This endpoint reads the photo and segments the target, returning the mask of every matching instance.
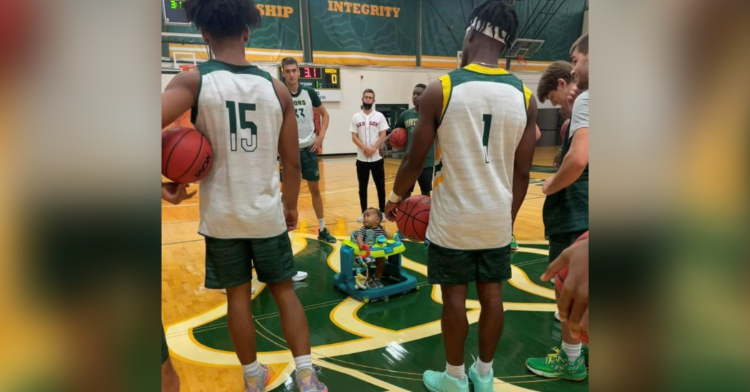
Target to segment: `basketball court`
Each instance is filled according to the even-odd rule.
[[[403,266],[418,279],[418,291],[385,301],[366,304],[349,298],[334,288],[333,275],[339,271],[340,242],[332,246],[316,239],[316,217],[303,185],[300,196],[300,228],[291,234],[298,269],[310,272],[306,280],[295,284],[296,292],[305,308],[310,325],[313,357],[317,366],[321,366],[321,379],[333,391],[422,391],[421,371],[444,366],[440,333],[440,296],[437,288],[426,282],[426,249],[422,243],[407,242]],[[199,191],[197,197],[177,206],[164,202],[162,207],[163,275],[162,298],[163,319],[174,364],[183,381],[183,391],[226,391],[242,389],[241,371],[226,326],[226,296],[219,291],[203,289],[205,256],[203,237],[197,234]],[[550,175],[555,148],[537,148],[529,193],[518,217],[516,233],[521,249],[512,258],[514,278],[504,288],[506,319],[504,333],[495,360],[497,369],[495,386],[497,391],[587,391],[589,383],[544,379],[529,373],[524,364],[528,357],[541,355],[560,343],[560,324],[552,317],[556,308],[552,286],[538,280],[547,265],[547,245],[544,239],[541,213],[544,197],[541,192],[542,180]],[[353,174],[355,158],[324,158],[321,163],[321,179],[329,229],[339,239],[346,239],[352,231],[360,227],[357,180]],[[293,370],[293,361],[286,347],[274,301],[261,283],[253,281],[257,289],[252,306],[256,322],[259,357],[261,361],[272,366],[277,375],[269,390],[294,391],[293,385],[284,384]],[[469,301],[471,330],[466,352],[477,354],[476,328],[478,301]],[[400,161],[390,158],[386,162],[386,185],[393,181]],[[370,199],[377,201],[374,186],[370,190]],[[395,224],[388,222],[385,229],[395,231]]]
[[[278,62],[285,56],[300,57],[301,84],[307,75],[323,99],[332,119],[320,161],[320,186],[325,208],[326,226],[339,241],[333,245],[317,240],[318,222],[306,184],[303,180],[299,200],[299,228],[290,233],[297,269],[310,273],[306,280],[294,283],[296,293],[305,310],[310,328],[313,362],[321,381],[332,391],[425,391],[421,374],[427,369],[444,369],[445,363],[440,323],[441,295],[439,286],[427,283],[427,247],[421,242],[406,241],[401,265],[417,280],[417,290],[383,301],[365,303],[350,297],[334,288],[334,275],[341,271],[341,247],[352,231],[362,227],[355,162],[347,125],[363,88],[373,87],[378,94],[376,106],[392,123],[405,106],[411,107],[409,94],[415,82],[427,83],[454,69],[461,53],[421,53],[419,68],[406,56],[385,54],[367,55],[348,53],[343,44],[338,52],[311,50],[315,65],[301,61],[311,51],[303,37],[299,52],[286,48],[275,51],[248,48],[248,59],[278,78]],[[205,288],[205,246],[203,237],[198,234],[200,185],[192,184],[188,191],[198,190],[196,196],[176,206],[162,201],[162,317],[171,358],[181,380],[182,391],[243,391],[242,372],[227,329],[227,294]],[[494,391],[588,391],[588,379],[580,382],[542,378],[531,373],[524,364],[527,358],[544,356],[561,343],[561,327],[554,317],[556,307],[553,286],[538,279],[548,265],[548,248],[542,220],[542,182],[554,173],[553,160],[559,149],[559,117],[550,105],[537,121],[543,133],[537,145],[528,193],[515,224],[514,233],[521,248],[512,254],[513,278],[503,286],[505,317],[504,331],[494,361]],[[525,0],[518,16],[527,23],[518,45],[498,64],[513,71],[533,91],[542,72],[552,60],[551,53],[566,53],[572,42],[566,37],[550,42],[548,31],[556,27],[554,19],[566,1]],[[283,335],[278,311],[268,289],[254,278],[252,307],[257,334],[258,360],[272,369],[269,391],[297,391],[293,381],[294,363]],[[175,73],[188,70],[210,56],[209,50],[177,22],[164,30],[163,40],[168,46],[162,61],[163,84]],[[470,330],[466,345],[467,365],[478,355],[477,323],[480,309],[474,285],[470,285],[467,307]],[[448,24],[461,25],[461,13],[468,15],[472,7],[465,5],[454,15],[446,11],[462,2],[438,1],[446,7],[433,10]],[[386,189],[389,193],[401,161],[398,152],[388,154],[385,161]],[[377,206],[377,192],[370,181],[368,204]],[[311,29],[315,38],[315,21],[300,20],[300,30]],[[302,4],[289,11],[293,19],[305,11]],[[386,222],[385,227],[389,233],[397,232],[396,223]],[[166,19],[177,14],[166,1]],[[584,6],[576,14],[576,24],[583,20]],[[379,87],[379,78],[389,78],[394,80]],[[330,2],[330,12],[336,12],[339,2]],[[399,94],[386,89],[402,84]],[[190,125],[187,117],[178,125]],[[463,38],[463,30],[453,36]]]

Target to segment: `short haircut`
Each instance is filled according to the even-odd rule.
[[[556,61],[549,65],[549,66],[544,72],[539,82],[537,93],[537,99],[539,99],[541,103],[545,102],[549,93],[556,90],[558,85],[558,80],[562,79],[569,83],[573,81],[572,71],[573,67],[571,63],[563,61]]]
[[[575,41],[571,48],[570,53],[571,58],[573,54],[577,47],[579,52],[587,56],[589,52],[589,34],[587,33],[582,36]]]
[[[418,84],[415,87],[415,88],[419,88],[426,89],[426,85],[424,84],[420,84],[422,83]]]
[[[293,64],[297,66],[298,66],[298,64],[297,60],[291,57],[286,57],[281,61],[282,69],[283,67],[284,66]]]
[[[365,89],[363,93],[363,98],[366,93],[372,93],[373,95],[373,99],[375,96],[375,94],[373,90],[368,88],[369,89]]]

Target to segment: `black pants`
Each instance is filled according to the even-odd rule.
[[[379,161],[373,162],[363,162],[358,160],[356,163],[357,171],[357,175],[359,183],[359,194],[361,209],[363,213],[368,207],[368,192],[369,176],[371,171],[376,186],[379,202],[379,209],[384,212],[385,204],[385,184],[384,159],[380,159]]]
[[[418,183],[420,187],[421,194],[425,196],[430,196],[432,188],[433,167],[429,167],[423,169],[418,179]],[[413,185],[407,193],[410,195],[414,190],[415,186]]]

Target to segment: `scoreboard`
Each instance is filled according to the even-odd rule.
[[[162,0],[162,3],[165,19],[167,23],[189,24],[185,10],[183,9],[183,5],[184,1],[180,0]]]
[[[299,66],[299,73],[300,71],[299,81],[300,85],[317,89],[340,89],[340,68],[335,68],[312,66]],[[279,69],[280,79],[284,82],[283,70],[280,66]]]

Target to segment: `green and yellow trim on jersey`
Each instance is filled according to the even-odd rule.
[[[526,110],[528,110],[533,93],[528,87],[523,84],[519,78],[502,68],[490,68],[473,63],[444,75],[439,78],[442,88],[442,93],[443,97],[440,121],[441,124],[445,116],[453,94],[453,89],[457,86],[464,83],[475,81],[480,81],[507,84],[516,88],[524,95],[524,101]],[[433,189],[436,189],[444,180],[443,174],[440,169],[442,168],[442,152],[438,141],[435,152],[435,170],[433,180]]]

